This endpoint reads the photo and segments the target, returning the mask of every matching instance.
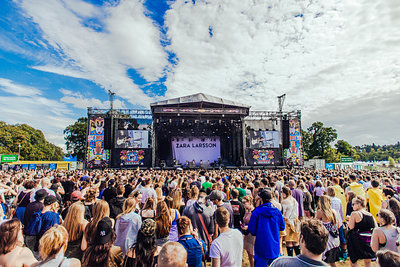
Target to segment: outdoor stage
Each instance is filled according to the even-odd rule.
[[[235,168],[239,167],[248,168],[273,168],[289,166],[302,166],[303,162],[301,138],[301,111],[284,112],[262,111],[251,111],[249,106],[223,99],[203,94],[196,94],[188,96],[158,102],[151,104],[151,110],[101,110],[88,108],[87,162],[86,168],[178,168],[215,168],[226,167]]]

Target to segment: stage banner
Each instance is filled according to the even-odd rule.
[[[109,151],[104,148],[104,118],[99,116],[90,116],[89,119],[88,124],[87,151],[87,159],[86,168],[103,168],[108,167],[109,155]]]
[[[250,147],[253,148],[279,148],[279,131],[250,131]]]
[[[172,144],[173,158],[177,160],[179,164],[185,164],[187,160],[189,162],[195,161],[197,166],[201,162],[199,161],[212,163],[220,158],[221,153],[220,148],[220,141],[219,137],[189,137],[191,138],[174,137],[172,140]]]
[[[113,152],[112,163],[112,167],[116,168],[123,167],[139,167],[137,166],[150,167],[151,165],[151,153],[152,153],[151,149],[134,149],[130,150],[126,149],[115,149]]]
[[[246,161],[247,165],[251,166],[264,165],[280,165],[280,157],[281,159],[280,153],[281,149],[247,149],[246,152]]]
[[[149,144],[148,145],[149,133],[147,130],[118,130],[116,134],[115,148],[148,148]]]
[[[296,119],[297,120],[289,120],[289,144],[290,144],[289,148],[284,150],[284,156],[286,160],[286,165],[289,166],[299,166],[303,165],[302,144],[300,121]]]

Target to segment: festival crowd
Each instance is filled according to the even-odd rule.
[[[400,171],[312,170],[303,169],[281,170],[241,170],[237,169],[223,170],[138,170],[81,170],[71,171],[49,170],[20,170],[0,171],[0,266],[97,266],[150,266],[198,267],[205,266],[336,266],[340,261],[352,266],[363,262],[364,266],[400,266]]]

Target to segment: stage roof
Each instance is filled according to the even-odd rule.
[[[229,100],[209,95],[203,93],[199,93],[197,94],[196,94],[175,98],[170,99],[153,103],[150,104],[151,107],[163,106],[167,106],[171,105],[173,106],[183,104],[198,103],[202,102],[215,104],[220,105],[233,107],[232,106],[250,109],[250,106],[242,104]]]

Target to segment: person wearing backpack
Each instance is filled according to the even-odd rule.
[[[36,192],[35,197],[35,201],[28,204],[26,208],[23,221],[23,225],[25,226],[24,231],[24,241],[26,246],[33,251],[36,243],[37,234],[31,234],[34,232],[30,230],[32,229],[28,229],[28,225],[32,218],[34,214],[38,212],[39,210],[40,214],[44,206],[43,202],[44,202],[45,197],[47,196],[47,192],[45,189],[41,189],[37,191]]]

